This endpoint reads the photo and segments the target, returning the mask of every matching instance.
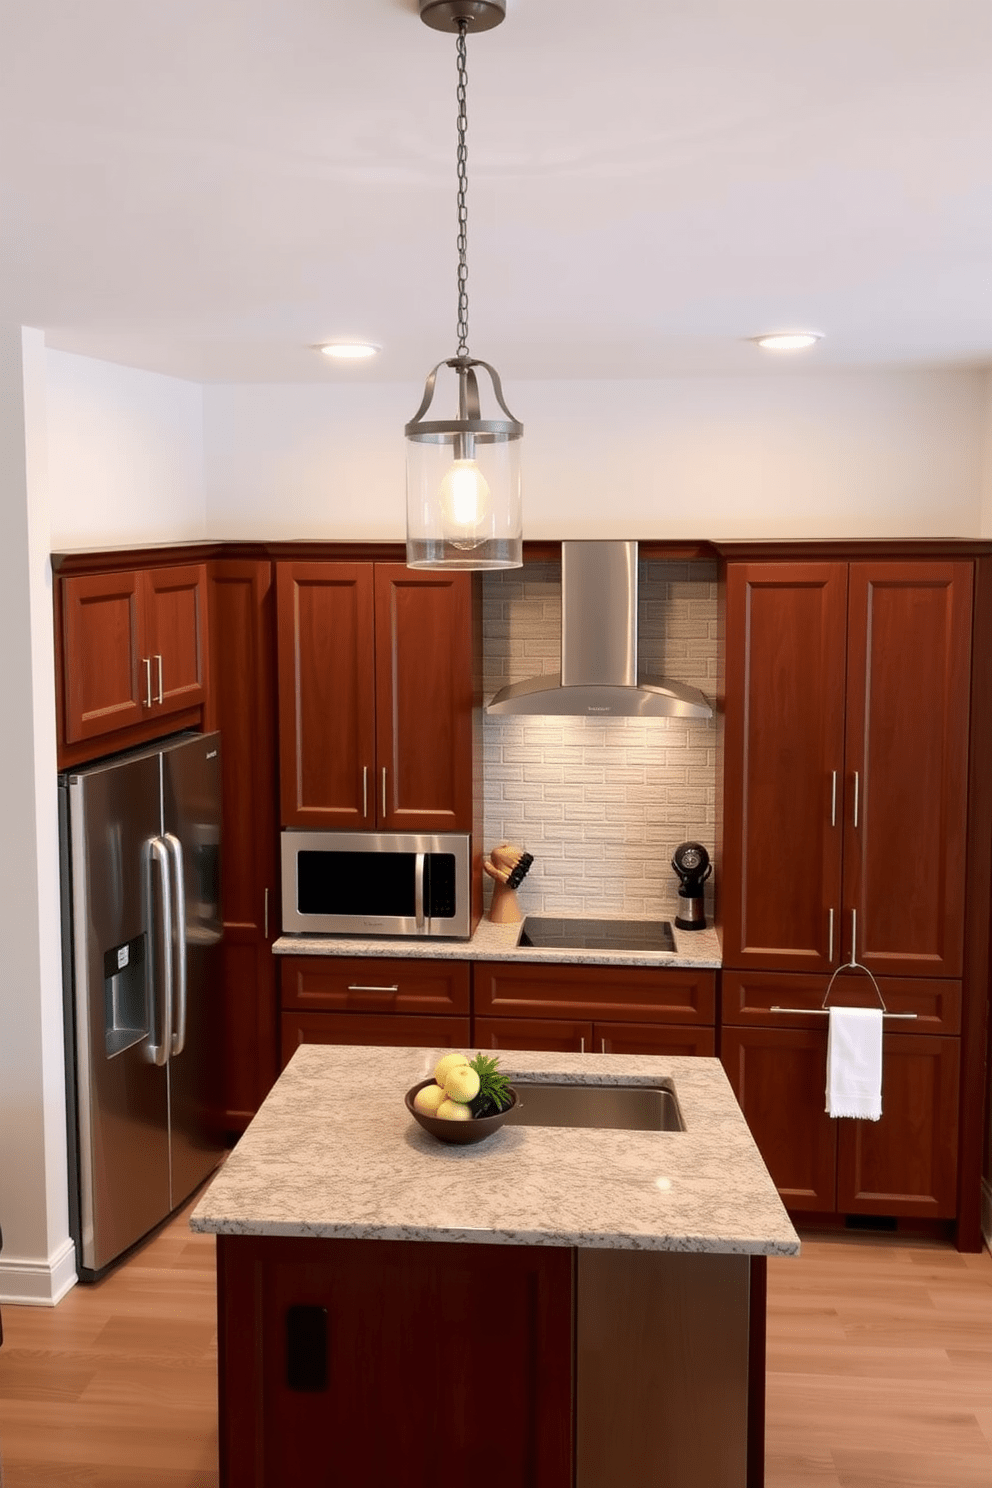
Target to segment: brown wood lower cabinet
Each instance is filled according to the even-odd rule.
[[[714,1055],[715,973],[704,969],[673,967],[625,967],[547,963],[477,963],[473,973],[473,1043],[477,1048],[576,1051],[591,1053],[676,1055]]]
[[[317,1484],[406,1485],[417,1488],[463,1478],[526,1488],[572,1488],[573,1252],[567,1248],[219,1236],[218,1241],[219,1334],[221,1359],[220,1478],[225,1488],[310,1488]]]
[[[365,1044],[385,1046],[470,1047],[470,971],[468,962],[425,958],[301,957],[287,956],[281,962],[281,1063],[284,1068],[300,1043]]]
[[[398,1014],[312,1013],[289,1010],[281,1014],[281,1063],[283,1068],[301,1043],[459,1048],[466,1049],[470,1047],[470,1023],[468,1017],[432,1017]]]
[[[477,1017],[474,1022],[473,1045],[478,1048],[554,1051],[574,1051],[613,1054],[696,1055],[714,1055],[715,1037],[713,1028],[657,1023],[617,1023],[529,1018],[491,1018]]]
[[[795,1211],[950,1219],[956,1215],[960,1043],[954,1033],[933,1034],[929,1027],[957,1029],[960,1012],[960,984],[897,978],[879,980],[886,1007],[893,1011],[918,1010],[917,1021],[886,1023],[883,1038],[882,1118],[877,1122],[831,1118],[825,1114],[827,1020],[811,1011],[822,1003],[826,977],[726,972],[723,985],[724,1014],[733,1013],[745,1026],[723,1026],[720,1056],[748,1123],[786,1207]],[[841,1000],[868,1006],[863,989],[874,995],[866,979],[844,978]],[[773,1014],[773,1006],[800,1010]]]

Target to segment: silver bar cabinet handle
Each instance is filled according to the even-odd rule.
[[[398,993],[399,988],[397,984],[383,985],[349,984],[347,991],[352,992],[381,993]]]
[[[387,779],[387,772],[386,767],[382,767],[382,814],[384,819],[387,814],[387,789],[386,785]]]
[[[859,772],[854,771],[854,789],[853,812],[853,827],[858,828],[859,808]]]
[[[155,659],[157,663],[157,677],[158,685],[156,702],[160,705],[164,703],[163,682],[163,664],[161,654],[156,654]]]
[[[269,935],[269,887],[264,888],[263,913],[263,923],[264,921],[263,935],[264,939],[268,941]]]
[[[165,833],[165,840],[172,866],[174,891],[173,917],[169,932],[175,936],[174,964],[175,968],[174,992],[175,1002],[174,1030],[171,1040],[171,1055],[181,1054],[185,1044],[187,1025],[187,928],[183,854],[181,841],[171,833]]]
[[[852,909],[851,936],[852,934],[851,947],[851,965],[855,964],[857,960],[856,949],[856,919],[857,913],[856,909]]]
[[[585,1040],[584,1036],[580,1036],[580,1053],[585,1053]]]
[[[829,942],[828,957],[828,963],[832,964],[834,957],[834,908],[830,907],[828,911],[828,938]]]
[[[363,768],[362,776],[363,804],[362,814],[364,820],[368,815],[368,767],[366,764]]]
[[[605,1038],[601,1038],[601,1053],[604,1054],[606,1053],[606,1042]]]
[[[831,802],[831,826],[836,827],[837,786],[837,772],[835,769],[832,773]]]
[[[143,664],[145,671],[146,692],[145,701],[145,706],[150,708],[152,705],[151,663],[151,658],[142,658]]]

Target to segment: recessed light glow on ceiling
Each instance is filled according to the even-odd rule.
[[[317,349],[327,357],[336,360],[358,360],[371,358],[377,354],[381,348],[373,343],[365,343],[338,342],[319,345]]]
[[[805,349],[814,345],[823,338],[821,333],[809,331],[770,333],[753,338],[758,346],[768,350],[791,351]]]

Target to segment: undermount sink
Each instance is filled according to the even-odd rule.
[[[590,1084],[558,1084],[547,1081],[528,1082],[513,1080],[519,1101],[505,1123],[545,1127],[591,1128],[648,1131],[684,1131],[685,1127],[674,1089],[662,1084],[651,1086]]]

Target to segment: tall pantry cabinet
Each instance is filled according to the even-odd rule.
[[[783,1199],[791,1209],[947,1219],[956,1215],[960,1047],[967,855],[973,580],[972,561],[938,558],[728,563],[726,571],[726,676],[724,762],[722,1060]],[[833,972],[853,960],[872,971],[889,1012],[916,1012],[916,1018],[884,1025],[883,1117],[878,1123],[832,1120],[823,1112],[827,1019],[817,1014]],[[833,982],[832,1002],[877,1006],[876,991],[866,973],[849,970]]]

